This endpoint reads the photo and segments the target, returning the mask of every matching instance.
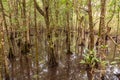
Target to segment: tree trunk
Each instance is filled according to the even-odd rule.
[[[94,49],[94,35],[93,22],[92,13],[92,9],[91,0],[88,0],[88,10],[89,20],[89,24],[90,36],[89,49],[92,50]]]
[[[0,57],[0,80],[3,80],[2,76],[3,72],[2,70],[3,68],[2,69],[4,62],[4,58],[2,50],[2,47],[0,46],[0,54],[1,52]],[[2,42],[3,44],[2,38],[3,40],[3,34],[2,27],[1,25],[0,27],[0,45],[3,45]],[[2,18],[1,17],[2,17],[0,12],[0,26],[1,24],[2,26]]]
[[[36,72],[37,76],[36,79],[39,80],[39,75],[38,77],[39,73],[39,58],[38,45],[38,37],[37,24],[37,20],[36,13],[35,2],[34,4],[34,17],[35,29],[35,42],[36,54],[36,64],[35,62],[36,66]]]
[[[92,68],[88,68],[90,69],[87,69],[87,74],[88,80],[94,80],[94,74]]]
[[[54,51],[54,44],[52,40],[52,30],[50,26],[49,13],[50,5],[49,0],[45,0],[43,1],[44,11],[44,16],[47,30],[47,41],[48,45],[47,49],[48,59],[48,63],[49,67],[54,67],[58,65],[57,60],[56,62],[56,57]]]
[[[4,26],[6,31],[4,32],[3,28],[2,31],[3,29],[3,33],[4,37],[3,35],[3,41],[5,38],[5,34],[4,34],[6,32],[8,42],[10,49],[11,47],[13,52],[13,49],[10,39],[8,31],[8,29],[6,21],[4,9],[3,5],[2,0],[0,0],[0,5],[2,13],[2,17],[4,22]],[[9,68],[8,67],[7,57],[4,51],[3,46],[2,47],[3,51],[2,51],[4,56],[4,60],[5,74],[5,80],[10,80]]]
[[[37,3],[36,0],[34,0],[35,6],[38,12],[44,17],[47,30],[47,49],[48,59],[48,63],[49,67],[54,67],[58,65],[54,51],[54,44],[52,40],[52,32],[53,32],[50,26],[49,14],[50,12],[50,5],[49,0],[42,0],[44,10],[41,9]]]
[[[89,21],[89,25],[90,35],[89,48],[91,50],[95,49],[94,48],[94,34],[93,23],[92,10],[91,0],[88,0],[88,9]],[[88,80],[93,80],[94,75],[93,74],[92,67],[89,66],[92,66],[88,64],[87,69],[88,67],[87,72],[87,74]]]
[[[105,40],[106,32],[105,19],[105,13],[106,9],[105,11],[106,7],[105,9],[106,4],[106,0],[101,0],[101,13],[100,17],[99,30],[99,38],[100,36],[99,40],[100,38],[99,42],[100,40],[99,45],[100,46],[102,46],[100,45],[105,46]],[[99,56],[100,54],[100,58],[101,56],[104,60],[105,56],[105,49],[104,49],[100,47],[99,52],[100,50]]]
[[[69,0],[67,0],[66,3],[66,9],[67,7],[66,14],[66,42],[67,54],[72,54],[71,50],[70,49],[70,21],[69,20],[70,16],[69,12],[70,14],[69,5]]]

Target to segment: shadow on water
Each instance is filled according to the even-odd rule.
[[[70,54],[67,54],[66,59],[66,80],[69,80],[70,76]]]
[[[46,78],[49,78],[45,80],[73,80],[69,78],[71,78],[70,75],[70,66],[71,62],[70,59],[70,55],[67,55],[66,58],[65,67],[63,67],[63,68],[59,66],[60,67],[48,68],[48,72],[47,75],[48,77]]]
[[[57,67],[53,67],[55,68],[48,68],[48,79],[46,80],[56,80],[57,78]]]

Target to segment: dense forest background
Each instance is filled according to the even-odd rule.
[[[0,0],[0,80],[120,80],[120,71],[119,69],[120,57],[120,0]]]

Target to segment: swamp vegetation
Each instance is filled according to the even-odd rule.
[[[0,0],[0,80],[120,80],[120,0]]]

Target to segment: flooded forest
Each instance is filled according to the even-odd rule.
[[[0,80],[120,80],[120,0],[0,0]]]

